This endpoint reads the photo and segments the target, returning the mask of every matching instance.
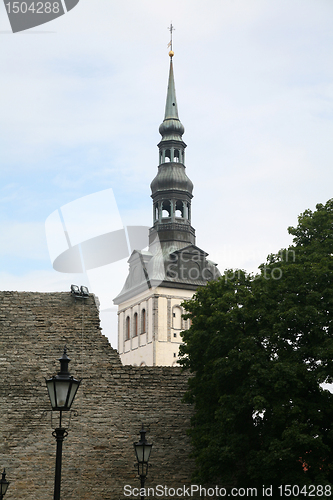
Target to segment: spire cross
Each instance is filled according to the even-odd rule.
[[[166,28],[170,31],[170,41],[168,45],[168,48],[169,46],[171,51],[173,50],[172,47],[172,33],[175,29],[172,24],[172,23],[171,21],[170,27]]]

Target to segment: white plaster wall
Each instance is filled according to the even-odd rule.
[[[180,335],[181,329],[176,329],[172,328],[172,308],[181,304],[183,300],[190,299],[195,292],[191,290],[175,289],[158,287],[152,290],[147,290],[127,301],[119,305],[118,309],[119,327],[118,334],[119,344],[119,352],[123,364],[130,364],[138,366],[144,363],[148,366],[172,366],[177,363],[179,346],[182,341]],[[126,315],[131,317],[131,339],[128,341],[124,341]],[[141,311],[144,307],[146,311],[146,333],[141,334]],[[136,311],[138,315],[138,336],[134,338],[134,314]],[[157,328],[154,332],[154,314],[157,314]],[[168,319],[171,327],[171,337],[168,341]],[[168,300],[171,299],[171,311],[169,311],[170,317],[168,318]],[[157,298],[157,311],[154,311],[154,302],[156,296]],[[183,321],[181,327],[185,326]]]
[[[137,349],[128,351],[128,352],[121,355],[121,360],[124,365],[134,365],[139,366],[143,363],[148,366],[153,366],[153,342]]]
[[[167,298],[165,297],[159,297],[158,300],[158,333],[157,340],[161,342],[166,342],[167,340]]]

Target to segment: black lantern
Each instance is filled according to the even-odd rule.
[[[5,470],[5,468],[2,474],[2,477],[0,481],[0,500],[2,500],[4,496],[6,493],[7,489],[9,485],[9,483],[5,478],[6,475]]]
[[[60,500],[61,473],[62,451],[62,444],[68,433],[66,429],[62,425],[62,411],[69,411],[74,399],[81,381],[82,380],[77,380],[68,372],[68,364],[70,361],[66,353],[66,347],[65,345],[63,356],[59,359],[61,367],[60,372],[46,381],[46,383],[53,411],[60,411],[59,425],[52,434],[56,439],[57,444],[56,457],[54,496],[54,500]]]
[[[153,444],[148,443],[145,437],[146,432],[142,423],[142,428],[140,432],[140,442],[134,443],[134,447],[138,464],[138,475],[140,476],[141,488],[143,491],[145,482],[148,472],[148,463]],[[141,500],[144,500],[144,495],[141,495]]]
[[[77,380],[72,376],[70,374],[68,370],[68,364],[70,361],[66,353],[66,346],[63,355],[59,359],[61,366],[59,374],[45,381],[47,386],[52,407],[52,410],[59,411],[66,411],[70,410],[72,404],[81,381],[82,380]]]

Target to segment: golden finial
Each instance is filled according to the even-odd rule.
[[[170,41],[168,45],[169,48],[170,46],[169,56],[172,58],[174,55],[174,53],[172,49],[172,33],[175,29],[172,24],[172,21],[169,28],[167,28],[170,32]]]

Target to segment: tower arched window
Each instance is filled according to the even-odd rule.
[[[126,318],[126,325],[125,340],[129,340],[130,338],[130,318],[128,315]]]
[[[142,309],[141,314],[141,333],[145,333],[146,331],[146,310],[144,309]]]
[[[168,149],[165,152],[165,162],[170,162],[171,160],[171,151],[172,150]]]
[[[175,149],[174,152],[174,162],[179,162],[180,160],[180,151],[177,149]]]
[[[134,331],[133,336],[137,336],[138,334],[138,315],[136,312],[134,315]]]
[[[171,205],[170,201],[166,200],[168,201],[163,201],[162,208],[162,218],[170,218],[171,216]]]
[[[182,201],[181,200],[177,200],[176,202],[175,211],[175,216],[183,218],[184,216],[184,206]]]

